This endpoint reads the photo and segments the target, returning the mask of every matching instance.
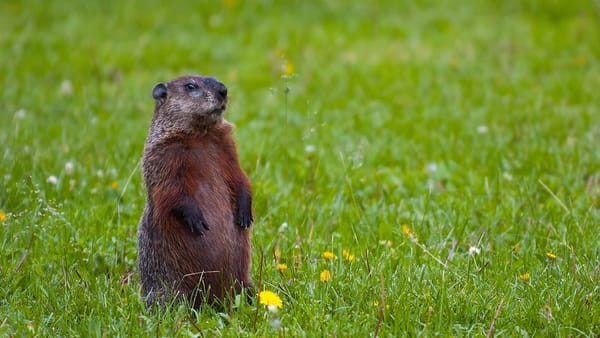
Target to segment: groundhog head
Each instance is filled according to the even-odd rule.
[[[156,102],[155,119],[170,122],[171,127],[182,127],[182,129],[188,129],[192,127],[208,126],[216,123],[222,121],[222,116],[227,104],[227,89],[225,85],[212,77],[196,76],[183,76],[167,83],[159,83],[153,88],[152,95]]]

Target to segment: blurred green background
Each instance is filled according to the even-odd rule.
[[[593,336],[600,334],[598,207],[600,164],[600,3],[596,1],[300,1],[255,1],[227,0],[199,2],[119,1],[4,1],[0,3],[0,159],[0,334],[51,335],[334,335],[485,335],[491,330],[504,335]],[[226,118],[235,124],[241,164],[252,179],[255,197],[254,278],[263,270],[264,286],[281,293],[284,303],[278,328],[266,312],[255,325],[255,305],[236,305],[236,311],[224,313],[208,308],[192,313],[180,307],[157,313],[143,309],[136,272],[136,227],[146,198],[138,166],[153,110],[152,85],[186,74],[214,75],[229,87],[230,103]],[[317,276],[325,267],[332,271],[332,283],[322,283]],[[336,263],[325,263],[321,255],[326,249],[337,253]],[[387,299],[380,315],[378,304],[382,278]],[[341,258],[345,248],[358,257],[351,264]],[[279,273],[277,263],[287,263],[288,272]]]

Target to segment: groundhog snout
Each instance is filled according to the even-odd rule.
[[[203,80],[205,86],[215,93],[218,99],[222,101],[226,101],[227,97],[227,92],[228,94],[227,88],[225,85],[216,79],[211,77],[208,77]]]

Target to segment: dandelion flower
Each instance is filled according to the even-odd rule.
[[[282,306],[282,301],[280,297],[275,293],[274,292],[265,290],[266,291],[261,291],[259,294],[259,303],[264,305],[268,307],[272,307],[273,306],[279,308],[283,307]]]
[[[512,248],[513,253],[518,254],[520,251],[520,243],[518,243],[514,245],[513,250]]]
[[[281,250],[277,248],[278,249],[275,249],[273,254],[274,254],[275,259],[279,260],[278,259],[280,258],[281,254]]]
[[[26,114],[26,111],[23,109],[19,109],[15,114],[15,118],[20,120],[25,118]]]
[[[312,145],[309,144],[305,146],[305,152],[308,153],[313,153],[316,149],[317,148],[313,145]]]
[[[468,253],[471,255],[475,255],[480,254],[481,250],[481,249],[475,246],[470,246],[472,247],[469,247]]]
[[[587,60],[588,61],[586,57],[582,55],[582,56],[577,57],[576,60],[577,64],[579,65],[583,65],[587,64]]]
[[[5,212],[1,210],[0,211],[0,222],[1,222],[5,221],[7,217]]]
[[[351,253],[347,250],[342,250],[342,252],[343,258],[349,261],[353,261],[355,257],[353,254],[349,254]]]
[[[61,94],[65,96],[70,96],[73,92],[73,87],[71,81],[65,79],[61,84],[60,89]]]
[[[291,76],[293,73],[294,75],[294,65],[290,62],[286,60],[283,64],[281,68],[281,71],[283,76]]]
[[[486,134],[488,131],[488,127],[485,125],[481,125],[477,126],[477,132],[480,134]]]
[[[238,2],[237,0],[223,0],[223,2],[224,6],[230,9],[231,9],[237,6]]]
[[[390,249],[393,245],[393,242],[390,240],[380,240],[379,243],[380,245],[390,247]]]
[[[73,162],[70,162],[70,161],[66,163],[64,168],[65,174],[69,176],[73,174],[74,172],[74,166]]]
[[[119,185],[118,181],[112,181],[110,184],[111,188],[113,189],[117,189]]]
[[[336,255],[333,253],[329,251],[326,251],[322,254],[323,258],[324,258],[328,260],[332,260],[336,258]]]
[[[50,184],[55,185],[58,183],[58,180],[56,176],[52,175],[47,178],[46,182]]]
[[[329,282],[331,279],[331,272],[328,270],[322,270],[320,274],[320,280],[323,282]]]
[[[549,252],[547,252],[546,255],[546,257],[550,259],[551,260],[555,260],[557,257],[557,255],[553,253]]]
[[[373,306],[375,307],[379,306],[379,302],[380,301],[376,300],[374,301],[373,302]]]
[[[282,273],[284,273],[287,269],[287,265],[285,264],[277,264],[276,268]]]
[[[402,224],[402,230],[403,234],[410,238],[412,238],[414,237],[414,233],[411,229],[407,224]]]
[[[520,275],[519,274],[518,278],[521,282],[522,281],[526,282],[530,280],[530,275],[529,273],[525,273]]]

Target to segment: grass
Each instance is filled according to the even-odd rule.
[[[0,101],[0,161],[0,335],[5,336],[370,336],[484,336],[492,333],[505,336],[597,336],[600,332],[600,181],[600,8],[597,1],[428,1],[413,3],[348,1],[288,2],[226,0],[193,5],[187,2],[163,3],[151,0],[122,3],[114,1],[65,2],[4,1],[0,5]],[[160,311],[144,309],[136,267],[136,226],[146,200],[138,166],[153,108],[151,86],[186,73],[213,74],[228,85],[232,100],[226,117],[237,125],[236,135],[241,161],[253,182],[256,219],[253,235],[253,280],[282,297],[283,305],[275,315],[262,306],[232,299],[222,310],[204,307],[195,312],[178,303]],[[330,270],[331,281],[320,281],[321,271]],[[326,250],[337,256],[330,261],[322,256]],[[354,259],[344,259],[343,250],[348,250]],[[282,274],[276,266],[283,263],[288,267]]]

